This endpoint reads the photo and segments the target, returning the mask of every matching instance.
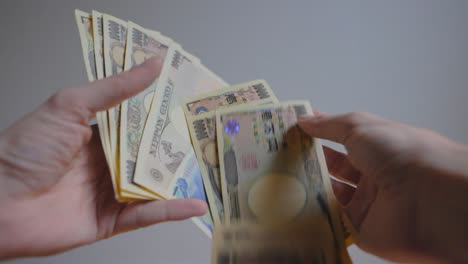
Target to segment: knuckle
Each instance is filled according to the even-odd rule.
[[[80,95],[80,92],[78,88],[68,88],[59,91],[53,95],[49,98],[46,104],[54,113],[65,115],[70,115],[76,118],[80,118],[80,122],[87,123],[90,113],[86,106],[86,102],[84,102]]]
[[[345,120],[348,125],[350,129],[354,129],[360,127],[365,124],[375,122],[379,121],[378,120],[375,116],[367,112],[352,112],[345,115]]]
[[[345,115],[345,119],[350,127],[352,128],[357,126],[361,123],[362,119],[362,113],[360,112],[352,112]]]
[[[342,140],[342,141],[345,145],[349,145],[354,140],[352,139],[360,138],[366,135],[367,131],[365,124],[367,122],[372,118],[370,114],[365,112],[353,112],[346,114],[344,118],[347,133]]]
[[[57,92],[49,98],[48,103],[51,106],[55,108],[61,108],[69,104],[74,96],[74,92],[70,88],[68,89],[64,89]]]

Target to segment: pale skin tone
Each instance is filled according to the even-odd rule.
[[[88,122],[98,111],[107,109],[123,100],[136,94],[149,86],[159,74],[161,67],[161,61],[153,59],[143,65],[125,73],[81,87],[66,89],[53,96],[35,111],[0,133],[0,259],[53,254],[110,237],[119,233],[166,221],[180,220],[204,214],[207,208],[206,204],[200,200],[186,199],[132,203],[118,203],[115,199],[108,170],[97,130],[89,126]]]
[[[466,249],[468,242],[468,208],[468,148],[431,131],[386,120],[370,114],[356,113],[341,115],[330,115],[319,113],[314,116],[305,117],[298,122],[305,132],[313,136],[333,141],[344,145],[348,154],[340,153],[330,148],[324,147],[329,172],[336,177],[358,187],[355,188],[337,181],[332,181],[335,194],[358,233],[356,239],[357,245],[368,252],[393,261],[417,263],[443,262],[456,263],[468,263],[468,253]]]
[[[88,121],[99,111],[107,109],[145,89],[160,74],[161,61],[153,59],[141,66],[112,78],[95,82],[88,85],[64,90],[53,96],[35,111],[0,133],[0,259],[54,254],[121,233],[161,222],[177,220],[204,214],[207,208],[204,202],[190,199],[133,203],[116,203],[108,170],[96,128],[88,126]],[[367,114],[354,113],[343,115],[320,114],[302,118],[299,123],[303,130],[312,136],[334,141],[345,146],[347,155],[324,147],[329,172],[336,177],[355,185],[357,189],[336,181],[332,181],[336,196],[357,231],[356,243],[363,249],[379,256],[395,261],[468,263],[468,256],[465,249],[468,243],[468,207],[464,204],[468,199],[468,148],[427,130],[412,127]]]

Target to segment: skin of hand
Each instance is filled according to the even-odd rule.
[[[80,87],[69,88],[58,92],[36,110],[0,133],[0,259],[53,254],[115,235],[119,233],[166,221],[180,220],[205,214],[207,207],[203,201],[190,199],[178,199],[162,201],[118,203],[115,199],[107,165],[101,146],[97,129],[89,126],[88,121],[99,111],[103,111],[140,92],[150,85],[160,73],[162,62],[157,59],[151,59],[127,72]]]
[[[468,169],[468,148],[431,131],[383,119],[367,113],[353,113],[341,115],[318,114],[300,118],[299,125],[309,135],[343,144],[346,149],[347,155],[324,146],[324,151],[330,174],[339,179],[357,186],[357,189],[338,181],[333,180],[332,185],[337,199],[357,231],[357,245],[368,252],[393,261],[428,263],[433,262],[468,263],[468,254],[466,250],[468,243]]]

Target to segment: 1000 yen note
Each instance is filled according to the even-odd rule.
[[[205,92],[225,87],[226,83],[199,63],[194,57],[182,49],[178,45],[174,45],[170,52],[170,60],[165,61],[162,73],[158,83],[147,123],[145,127],[139,150],[134,179],[136,183],[155,191],[163,197],[169,198],[173,196],[173,189],[177,178],[184,172],[187,155],[193,152],[187,127],[182,108],[182,99],[201,92]]]
[[[222,107],[231,106],[239,104],[242,104],[254,101],[271,100],[277,102],[278,100],[269,86],[264,80],[256,80],[225,88],[227,89],[218,90],[205,94],[201,94],[185,100],[184,107],[185,116],[194,116],[201,113],[214,111]]]
[[[209,203],[210,209],[215,225],[219,224],[224,218],[224,208],[223,208],[221,187],[219,173],[219,166],[216,139],[216,119],[215,110],[227,107],[234,103],[239,104],[259,104],[278,103],[276,97],[267,83],[263,80],[257,80],[214,91],[208,94],[203,98],[200,97],[189,99],[185,106],[187,110],[194,105],[192,102],[197,102],[198,107],[202,107],[204,102],[208,102],[209,107],[203,107],[207,110],[211,108],[211,112],[207,112],[193,111],[195,112],[186,111],[186,116],[192,142],[197,158],[203,178],[203,181]],[[260,90],[263,96],[258,96]],[[247,94],[254,95],[242,97]],[[192,114],[199,114],[193,117]],[[243,98],[238,101],[237,98]]]
[[[297,116],[313,112],[307,102],[292,102],[282,104],[259,106],[240,106],[217,111],[217,138],[226,224],[239,223],[278,228],[300,228],[312,232],[320,232],[321,235],[312,238],[323,246],[325,263],[345,263],[346,249],[343,239],[343,231],[340,223],[338,207],[334,198],[320,143],[303,132],[297,125]]]
[[[96,74],[96,79],[101,79],[105,77],[104,72],[103,44],[103,33],[102,14],[94,10],[92,12],[92,25],[93,29],[92,32],[93,36],[94,52],[94,59]],[[109,137],[108,120],[106,111],[96,113],[96,117],[100,133],[102,135],[101,140],[106,159],[111,177],[115,195],[117,200],[123,200],[120,196],[117,180],[115,173],[116,167],[115,169],[111,154],[110,144]]]
[[[153,98],[158,79],[156,79],[147,89],[135,96],[123,102],[121,106],[120,135],[120,164],[121,182],[122,188],[129,190],[137,188],[133,182],[136,162],[141,139]],[[172,42],[171,40],[154,31],[148,30],[132,22],[128,22],[127,44],[126,45],[124,70],[128,70],[135,66],[139,65],[148,59],[154,57],[158,57],[163,62],[166,60],[169,47]],[[152,197],[156,194],[152,192]]]

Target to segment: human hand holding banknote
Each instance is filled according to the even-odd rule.
[[[202,201],[190,199],[129,203],[118,203],[115,199],[107,166],[96,129],[89,126],[88,121],[99,111],[107,109],[136,94],[149,86],[158,75],[161,69],[161,62],[155,58],[127,72],[80,87],[65,89],[57,93],[35,111],[28,115],[0,134],[0,259],[22,256],[47,255],[106,238],[119,233],[166,221],[183,219],[204,214],[206,210],[206,204]]]
[[[336,115],[318,113],[314,116],[304,117],[298,121],[304,131],[312,136],[333,141],[344,145],[348,154],[344,154],[327,147],[323,147],[330,173],[339,179],[358,187],[354,188],[338,181],[332,181],[335,195],[357,231],[355,239],[358,246],[376,255],[395,261],[409,263],[466,263],[468,259],[466,254],[468,209],[463,201],[467,201],[468,175],[468,148],[429,130],[413,127],[365,113],[355,113]]]

